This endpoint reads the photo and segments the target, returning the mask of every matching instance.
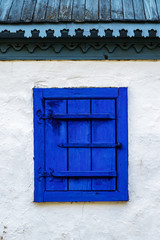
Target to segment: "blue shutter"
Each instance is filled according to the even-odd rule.
[[[35,166],[35,202],[56,201],[128,201],[128,154],[127,123],[127,88],[89,88],[87,89],[34,89],[34,144]]]

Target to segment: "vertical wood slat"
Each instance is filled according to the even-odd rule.
[[[53,123],[48,120],[45,120],[45,141],[46,171],[49,172],[51,171],[50,168],[54,170],[55,172],[62,171],[67,171],[67,149],[63,149],[58,147],[58,144],[60,144],[67,141],[67,125],[66,121],[64,121],[54,120]],[[47,114],[48,110],[52,110],[54,113],[59,114],[65,114],[66,112],[66,100],[46,100],[45,103],[45,114]],[[50,178],[46,178],[46,190],[67,190],[67,180],[66,178],[60,177],[61,178],[56,178],[55,177],[53,181],[49,181],[51,180]]]
[[[73,20],[77,22],[82,22],[84,21],[85,5],[85,0],[74,0],[73,8],[73,12],[72,19]]]
[[[99,19],[104,21],[109,20],[111,20],[111,0],[105,0],[107,1],[101,0],[99,0]]]
[[[68,148],[68,153],[69,171],[90,171],[91,169],[91,149],[81,148],[70,148],[69,150]],[[74,121],[69,120],[68,123],[68,143],[90,143],[90,120]],[[71,114],[85,113],[86,114],[90,113],[90,100],[68,100],[68,113]],[[83,177],[85,178],[70,178],[69,181],[69,190],[90,190],[91,188],[91,178],[87,178]]]
[[[111,16],[113,20],[122,20],[123,18],[123,11],[122,0],[111,0]]]
[[[86,0],[85,13],[85,20],[90,21],[97,21],[98,19],[99,12],[98,11],[98,7],[99,9],[98,4],[98,0]]]
[[[112,148],[108,149],[103,148],[99,149],[95,148],[96,149],[92,149],[92,170],[95,171],[115,171],[116,157],[115,152],[116,150]],[[115,141],[115,120],[110,121],[98,120],[93,120],[92,123],[92,143],[94,144],[102,142],[114,143]],[[106,113],[110,112],[111,114],[115,114],[115,101],[113,100],[92,100],[92,113]],[[92,189],[95,190],[115,190],[116,187],[115,182],[116,184],[115,178],[93,178],[92,181]]]
[[[122,143],[122,147],[121,149],[117,149],[117,170],[118,174],[117,179],[117,191],[121,193],[121,197],[127,201],[128,199],[128,121],[127,92],[127,88],[119,88],[119,96],[117,99],[117,141],[121,141]],[[123,132],[122,130],[123,128]]]
[[[12,4],[13,0],[1,0],[0,3],[0,21],[7,21],[8,17]]]
[[[33,18],[34,11],[36,3],[36,0],[25,0],[24,3],[23,9],[22,11],[21,20],[24,22],[31,22]]]
[[[40,168],[41,168],[42,173],[44,170],[44,150],[45,146],[44,139],[44,123],[43,121],[40,125],[38,122],[39,119],[37,115],[37,111],[41,110],[42,112],[44,111],[42,99],[43,99],[43,90],[41,89],[35,89],[33,90],[34,108],[34,184],[35,188],[34,195],[34,201],[37,202],[42,202],[45,200],[44,199],[45,179],[43,178],[40,179],[40,181],[38,181],[38,176],[39,178],[38,172]]]
[[[156,7],[156,3],[155,0],[144,0],[144,7],[145,13],[147,20],[156,20],[158,19],[158,15]]]
[[[42,0],[44,1],[40,0],[37,0],[35,9],[34,14],[34,21],[37,22],[41,22],[45,21],[45,17],[46,13],[48,0]]]
[[[60,1],[58,0],[56,0],[52,1],[54,0],[49,0],[48,3],[46,14],[46,21],[49,22],[58,22],[59,10],[60,6],[59,5]]]
[[[124,19],[133,20],[134,19],[134,15],[133,2],[132,0],[123,0],[123,5]]]
[[[10,22],[15,22],[13,23],[17,22],[20,22],[21,18],[22,11],[24,2],[24,0],[14,0],[12,5],[10,11],[8,19]]]
[[[61,0],[60,5],[59,16],[59,20],[62,21],[70,21],[72,18],[72,14],[73,0]]]

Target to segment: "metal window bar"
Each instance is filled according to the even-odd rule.
[[[95,144],[91,143],[91,144],[71,143],[73,144],[69,143],[64,143],[66,144],[59,144],[58,147],[63,148],[121,148],[122,146],[122,144],[120,143],[114,144],[116,143],[103,143]]]

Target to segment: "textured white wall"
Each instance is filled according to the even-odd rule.
[[[160,204],[160,62],[129,62],[71,61],[44,61],[40,62],[36,61],[26,62],[0,62],[0,235],[0,239],[9,240],[152,240],[160,240]],[[32,91],[32,87],[121,87],[123,86],[128,87],[129,131],[129,189],[130,201],[125,203],[49,203],[39,204],[33,203],[33,136]]]

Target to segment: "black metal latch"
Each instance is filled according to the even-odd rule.
[[[47,120],[46,119],[52,122],[53,120],[53,111],[51,110],[49,110],[47,115],[43,114],[41,110],[38,110],[36,113],[36,114],[38,118],[38,123],[41,124],[43,123],[43,120]]]
[[[50,168],[50,172],[44,171],[43,172],[41,166],[38,171],[38,181],[42,180],[40,179],[42,178],[46,178],[47,177],[51,178],[50,181],[53,181],[53,174],[54,170]]]

